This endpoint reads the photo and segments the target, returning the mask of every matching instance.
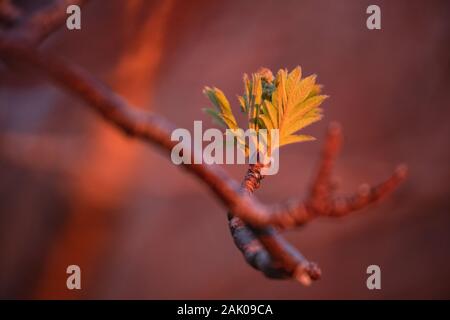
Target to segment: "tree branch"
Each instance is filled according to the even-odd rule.
[[[83,100],[94,111],[127,135],[138,138],[157,146],[169,153],[177,142],[170,139],[171,133],[176,127],[164,118],[158,115],[129,106],[124,99],[113,92],[105,85],[83,70],[67,61],[49,55],[45,55],[35,49],[13,42],[4,41],[0,36],[0,57],[18,60],[36,67],[51,78],[54,82]],[[240,193],[239,184],[218,166],[200,164],[183,164],[183,167],[203,181],[229,209],[242,218],[256,224],[263,221],[269,215],[268,208],[253,197]],[[192,163],[194,156],[192,153]]]
[[[320,278],[321,272],[316,264],[308,261],[298,250],[291,245],[272,227],[267,227],[259,228],[248,225],[239,218],[229,213],[229,227],[235,243],[237,247],[242,253],[246,261],[256,269],[260,271],[266,276],[270,278],[282,279],[287,278],[294,278],[305,285],[309,285],[312,280],[316,280]],[[242,192],[251,194],[260,187],[260,183],[263,177],[261,174],[262,165],[258,164],[254,165],[250,165],[241,187]]]
[[[356,194],[346,197],[334,195],[331,180],[331,174],[334,163],[342,144],[342,131],[340,125],[336,123],[331,123],[329,127],[318,171],[307,200],[302,202],[295,201],[278,207],[271,211],[270,217],[266,223],[283,229],[303,225],[315,218],[319,216],[339,217],[344,216],[356,210],[363,209],[369,205],[385,198],[397,188],[406,178],[408,170],[406,164],[399,165],[391,176],[383,182],[374,187],[364,184],[361,186]]]
[[[399,165],[391,176],[385,181],[374,187],[371,187],[367,184],[361,185],[357,193],[351,196],[338,198],[332,201],[330,211],[325,213],[330,216],[334,216],[339,217],[344,216],[352,212],[363,208],[373,203],[377,202],[391,194],[407,176],[407,165]]]
[[[261,271],[267,276],[273,278],[294,277],[305,285],[320,277],[320,270],[317,265],[308,261],[278,233],[277,228],[283,229],[304,224],[318,216],[342,216],[361,208],[381,199],[393,191],[406,176],[406,167],[399,167],[391,178],[374,188],[363,187],[359,193],[351,197],[333,199],[330,180],[332,166],[341,143],[341,131],[337,125],[332,125],[329,131],[318,173],[307,200],[296,204],[291,203],[275,206],[264,205],[251,194],[258,188],[261,180],[260,167],[251,166],[241,186],[218,166],[198,164],[183,164],[184,168],[202,181],[229,210],[229,226],[235,242],[249,264]],[[47,75],[57,84],[80,98],[95,112],[124,133],[147,142],[169,153],[175,144],[171,139],[171,132],[176,127],[159,115],[144,112],[130,106],[127,102],[90,74],[69,62],[41,52],[33,47],[42,41],[62,23],[66,17],[65,10],[68,4],[84,4],[86,0],[61,0],[34,15],[22,25],[12,31],[0,34],[0,57],[7,60],[14,60],[34,66]]]
[[[3,25],[7,27],[10,27],[17,23],[20,18],[21,18],[22,14],[22,12],[10,1],[12,0],[0,0],[0,25]]]
[[[21,22],[21,24],[9,32],[1,36],[4,38],[30,46],[35,46],[41,43],[54,32],[57,31],[60,26],[64,24],[67,18],[66,8],[70,5],[77,5],[81,7],[86,4],[89,0],[56,0],[46,7],[39,10],[27,19]]]
[[[331,191],[331,176],[335,161],[342,145],[342,133],[340,125],[334,122],[330,124],[328,130],[322,154],[322,158],[318,169],[317,174],[310,191],[309,201],[314,208],[318,208],[320,210],[322,205],[329,200]]]

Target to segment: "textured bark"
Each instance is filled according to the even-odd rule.
[[[260,271],[268,278],[282,279],[295,277],[299,281],[305,285],[309,285],[312,280],[316,280],[320,278],[321,272],[316,264],[308,261],[305,257],[282,237],[274,227],[253,227],[231,213],[228,213],[229,227],[236,246],[240,250],[248,264]],[[260,186],[262,178],[261,171],[262,166],[260,164],[250,165],[241,187],[243,193],[253,194]]]

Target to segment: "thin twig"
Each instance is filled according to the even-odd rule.
[[[354,211],[361,209],[386,197],[393,192],[406,177],[408,169],[406,165],[399,165],[391,176],[385,181],[376,186],[370,187],[367,183],[360,186],[356,194],[351,196],[338,198],[332,202],[331,209],[328,213],[329,216],[334,216],[339,217],[344,216]]]
[[[311,187],[309,198],[305,201],[301,202],[297,201],[289,203],[272,210],[267,223],[280,228],[290,228],[294,226],[301,226],[319,216],[340,217],[348,214],[356,210],[362,209],[373,203],[381,200],[391,194],[406,178],[408,170],[406,164],[399,165],[391,176],[383,182],[374,187],[370,187],[367,183],[361,186],[356,194],[346,197],[334,195],[331,180],[331,174],[334,163],[342,144],[342,130],[339,124],[335,123],[331,123],[329,127],[317,175]]]
[[[342,144],[342,131],[340,125],[334,122],[329,125],[329,126],[325,143],[323,149],[320,165],[317,171],[317,175],[312,185],[309,199],[309,203],[315,208],[322,210],[321,205],[329,200],[331,188],[331,176],[334,164]]]

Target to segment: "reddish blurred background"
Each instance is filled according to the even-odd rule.
[[[448,1],[205,1],[172,1],[116,0],[92,2],[82,9],[82,31],[69,31],[63,28],[46,42],[43,49],[76,62],[99,77],[134,104],[165,115],[180,127],[192,130],[194,120],[204,120],[209,127],[213,124],[200,110],[208,104],[201,92],[204,84],[220,87],[237,107],[236,95],[242,93],[242,74],[256,71],[261,65],[274,69],[302,66],[304,74],[317,73],[326,93],[332,97],[324,103],[325,118],[305,132],[318,137],[318,141],[289,146],[282,150],[279,174],[265,179],[258,196],[269,204],[305,194],[316,163],[327,123],[335,119],[343,124],[346,141],[335,171],[341,182],[341,192],[352,192],[361,182],[377,182],[389,176],[398,162],[408,163],[410,176],[395,194],[381,204],[341,220],[318,219],[302,229],[289,232],[286,236],[309,258],[320,263],[324,278],[307,288],[291,281],[271,281],[247,266],[232,241],[227,228],[225,210],[201,183],[172,164],[167,156],[138,141],[126,138],[87,109],[82,103],[36,74],[0,69],[0,298],[188,298],[192,299],[247,298],[301,299],[330,298],[450,298],[450,203],[449,96],[450,74],[450,6]],[[383,30],[371,31],[366,28],[366,7],[372,3],[381,6]],[[66,266],[76,264],[82,268],[82,291],[66,290]],[[366,289],[366,268],[373,263],[382,267],[382,291]],[[27,13],[50,1],[16,1]],[[224,166],[238,180],[246,172],[246,166]]]

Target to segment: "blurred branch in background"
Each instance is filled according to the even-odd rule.
[[[75,5],[82,6],[90,0],[56,0],[49,5],[34,13],[32,16],[22,20],[20,24],[6,34],[1,36],[8,38],[13,41],[20,41],[25,45],[38,45],[65,23],[67,17],[66,10],[68,6],[72,4]],[[8,15],[8,10],[16,11],[16,21],[20,16],[20,10],[13,6],[11,1],[6,0],[7,5],[4,8],[0,6],[0,10],[5,9],[4,14],[0,13],[0,16],[4,16]]]
[[[33,134],[17,133],[10,133],[8,134],[0,134],[0,143],[2,147],[0,153],[4,158],[28,168],[44,171],[51,171],[68,172],[73,165],[81,160],[81,156],[77,151],[83,144],[83,140],[70,137],[43,134],[37,135]],[[41,153],[46,155],[44,157],[34,158],[33,155]]]
[[[17,23],[20,18],[22,14],[20,10],[10,1],[12,0],[0,0],[0,25],[5,25],[3,26],[9,27]]]
[[[343,216],[355,210],[360,209],[388,195],[406,177],[406,168],[402,166],[385,182],[375,188],[363,187],[358,194],[342,200],[334,200],[331,196],[329,179],[332,164],[340,142],[340,130],[334,125],[330,130],[318,176],[312,188],[311,198],[293,205],[292,203],[274,206],[262,204],[257,198],[250,195],[257,187],[261,178],[258,168],[251,167],[243,184],[245,192],[238,185],[226,172],[215,166],[201,165],[184,165],[185,169],[192,173],[210,189],[232,213],[230,223],[233,236],[238,247],[244,254],[248,262],[268,276],[275,278],[295,278],[306,285],[320,277],[320,271],[316,265],[309,262],[278,234],[276,230],[301,225],[318,216]],[[49,54],[43,53],[32,47],[43,40],[63,22],[65,17],[65,7],[69,1],[56,1],[55,5],[35,14],[17,28],[0,33],[0,56],[6,61],[15,61],[32,65],[46,74],[59,85],[80,98],[94,111],[125,134],[145,141],[160,148],[169,153],[174,145],[170,138],[171,130],[176,127],[159,115],[142,111],[132,107],[122,98],[87,72],[69,62]],[[144,35],[151,34],[157,29],[153,45],[149,45],[138,35],[136,43],[130,47],[133,51],[126,52],[118,68],[118,75],[139,79],[139,71],[148,83],[153,70],[155,70],[162,56],[161,47],[162,35],[171,5],[164,2],[147,23]],[[53,270],[60,269],[59,263],[65,259],[61,256],[71,252],[70,244],[78,241],[69,233],[59,249],[57,248],[48,268],[47,283],[62,280],[55,279]],[[133,86],[129,89],[136,93],[134,104],[142,104],[145,99],[141,95],[146,88],[137,88]],[[249,252],[260,252],[265,257],[263,262],[249,258]],[[95,258],[96,250],[91,250],[89,260]],[[99,143],[103,145],[107,139],[100,139]],[[80,212],[74,212],[74,219],[80,219],[75,216]],[[56,267],[52,267],[52,260],[59,262],[54,262]],[[125,89],[124,94],[131,94]],[[85,168],[89,171],[96,168]],[[85,1],[77,1],[80,5]]]
[[[102,257],[100,253],[106,250],[106,245],[111,239],[112,228],[103,228],[101,233],[99,225],[111,225],[113,208],[120,206],[121,194],[127,189],[133,177],[132,172],[135,168],[136,150],[127,139],[109,127],[97,126],[91,130],[88,149],[83,153],[84,160],[80,161],[78,170],[80,176],[74,185],[72,208],[69,218],[49,255],[43,278],[38,288],[38,295],[42,297],[50,296],[64,281],[65,274],[61,272],[70,261],[78,261],[86,271],[84,278],[88,284],[93,277],[92,270],[97,270]],[[124,15],[121,15],[122,23],[126,28],[122,36],[125,47],[116,69],[111,76],[114,88],[136,104],[142,106],[147,104],[151,97],[152,86],[165,51],[164,38],[167,26],[175,1],[165,1],[154,5],[147,1],[122,2]],[[66,20],[65,8],[70,1],[59,1],[35,14],[30,20],[35,22],[27,24],[36,26],[34,36],[30,36],[23,32],[17,33],[34,45],[34,39],[44,40],[50,29],[40,27],[38,21],[46,21],[45,16],[49,15],[54,29]],[[93,163],[102,163],[105,156],[109,158],[108,165],[99,170]],[[77,234],[84,234],[88,240],[81,242],[77,239]],[[80,1],[76,3],[82,5],[85,1]],[[11,38],[20,38],[14,34]],[[144,11],[144,16],[137,16]],[[96,224],[89,223],[97,220]],[[137,37],[130,36],[137,33]]]
[[[121,134],[107,126],[97,126],[92,129],[89,148],[84,155],[85,159],[80,169],[81,175],[75,188],[74,207],[66,227],[62,232],[61,239],[50,254],[39,291],[39,296],[50,296],[60,285],[66,275],[59,273],[69,261],[78,261],[88,273],[85,278],[88,284],[96,279],[92,270],[99,270],[102,259],[101,253],[107,252],[107,244],[113,241],[114,228],[104,228],[101,234],[97,231],[99,223],[103,225],[110,225],[113,219],[114,208],[121,207],[122,195],[133,181],[133,172],[136,168],[137,149]],[[109,76],[112,88],[125,96],[136,105],[143,107],[148,105],[152,95],[152,88],[158,75],[158,68],[164,57],[165,48],[164,37],[175,1],[163,1],[156,4],[142,0],[121,2],[123,14],[121,24],[126,27],[120,36],[125,46],[113,72]],[[77,237],[80,233],[93,235],[81,247]],[[105,157],[109,157],[108,165],[99,170],[93,163],[102,163]],[[145,20],[138,19],[138,14],[143,12]],[[93,219],[97,224],[90,223]],[[61,277],[54,277],[58,273]]]

